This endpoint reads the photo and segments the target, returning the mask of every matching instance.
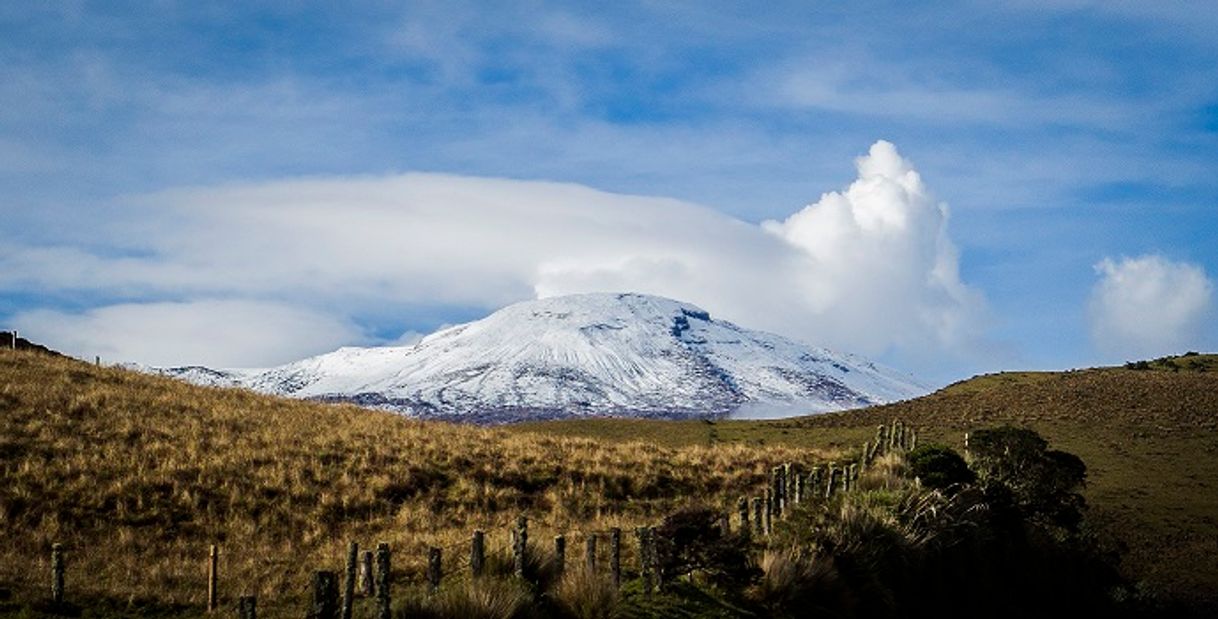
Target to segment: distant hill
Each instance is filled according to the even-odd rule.
[[[16,335],[16,344],[14,347],[14,332],[8,331],[0,331],[0,350],[10,350],[14,349],[22,351],[32,351],[54,356],[64,356],[59,353],[46,347]]]

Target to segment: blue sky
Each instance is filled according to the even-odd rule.
[[[741,323],[868,354],[941,382],[999,368],[1054,368],[1117,362],[1136,356],[1215,348],[1213,278],[1218,262],[1218,4],[1026,0],[1013,2],[863,3],[776,3],[764,9],[719,3],[615,3],[590,9],[582,3],[361,3],[354,7],[289,3],[7,3],[0,13],[0,235],[0,320],[75,354],[161,363],[267,364],[345,344],[377,344],[471,318],[528,296],[620,285],[686,297]],[[903,236],[912,253],[889,251],[873,237],[832,236],[831,246],[859,249],[856,263],[818,258],[788,218],[862,178],[854,164],[879,140],[890,142],[949,214],[943,232]],[[694,233],[675,239],[657,227],[680,226],[686,216],[692,230],[730,245],[740,282],[755,268],[766,289],[682,278],[683,269],[710,263]],[[443,229],[446,243],[429,253],[364,256],[371,241],[330,244],[303,221],[401,231],[400,242],[423,246]],[[925,316],[882,328],[847,320],[878,304]],[[883,291],[847,285],[852,276],[888,277],[884,262],[916,263]],[[498,243],[491,226],[548,249],[525,261],[516,246]],[[916,201],[892,207],[928,225],[941,225],[936,210]],[[919,281],[945,260],[960,273],[930,292]],[[479,188],[511,202],[474,208],[460,201]],[[444,196],[428,218],[405,195]],[[790,271],[768,268],[766,260],[816,262]],[[297,262],[260,255],[258,248],[302,256]],[[251,222],[274,239],[240,237]],[[603,220],[616,212],[633,213],[633,225]],[[741,296],[761,298],[786,310],[738,302]],[[543,217],[571,223],[571,229],[534,225]],[[773,246],[762,238],[781,238],[804,254]],[[197,333],[200,316],[224,318]],[[197,341],[225,342],[225,356]],[[680,217],[670,202],[698,207]],[[320,190],[332,199],[306,205]]]

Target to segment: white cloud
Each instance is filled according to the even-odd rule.
[[[976,336],[984,306],[979,293],[959,281],[956,252],[947,234],[947,210],[932,199],[917,173],[888,142],[879,142],[857,162],[860,176],[844,193],[831,193],[784,221],[753,225],[705,207],[671,199],[606,193],[578,185],[430,174],[301,180],[166,192],[145,197],[126,228],[110,232],[113,242],[139,238],[116,258],[72,247],[0,249],[0,285],[128,293],[153,298],[259,298],[314,309],[342,325],[364,309],[412,304],[494,307],[531,297],[591,291],[624,290],[658,294],[695,303],[728,320],[848,351],[876,355],[894,350],[934,355],[965,350]],[[157,338],[182,343],[176,363],[195,360],[194,341],[207,339],[203,332],[163,330]],[[39,323],[63,338],[103,337],[83,334],[97,326],[92,320]],[[273,342],[257,341],[225,357],[229,363],[255,364],[256,347],[293,339],[284,335]],[[259,337],[278,337],[276,321],[257,321]],[[149,351],[111,345],[145,362]],[[132,323],[130,331],[109,331],[133,339],[139,329]],[[111,321],[120,322],[136,310],[128,306]],[[311,340],[315,353],[324,349],[322,340]]]
[[[317,352],[364,341],[359,331],[343,320],[314,311],[263,302],[199,300],[190,302],[166,302],[112,305],[78,313],[49,310],[36,310],[17,315],[12,321],[19,329],[54,349],[88,359],[97,354],[107,361],[134,361],[162,366],[198,364],[214,367],[261,367],[289,362]]]
[[[1213,309],[1213,284],[1200,266],[1179,262],[1174,262],[1156,254],[1116,261],[1106,258],[1094,266],[1100,278],[1092,292],[1090,307],[1091,331],[1094,343],[1103,353],[1128,359],[1143,358],[1183,352],[1190,347],[1197,347],[1207,320]]]

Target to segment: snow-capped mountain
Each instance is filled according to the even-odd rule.
[[[197,366],[154,370],[196,383],[247,387],[260,392],[331,401],[346,401],[391,409],[413,415],[487,422],[588,415],[618,415],[664,417],[714,416],[778,410],[790,415],[844,409],[914,397],[930,390],[910,376],[877,366],[859,357],[810,347],[773,334],[749,330],[712,317],[699,307],[656,296],[600,293],[574,295],[521,302],[500,310],[483,319],[441,330],[412,346],[361,348],[351,347],[266,370],[214,370]]]

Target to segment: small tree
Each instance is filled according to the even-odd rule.
[[[997,495],[1009,493],[1014,505],[1032,520],[1076,531],[1081,521],[1085,502],[1079,493],[1085,481],[1086,467],[1082,460],[1073,454],[1049,449],[1046,441],[1031,429],[1006,426],[972,432],[969,442],[971,465],[988,494]]]

